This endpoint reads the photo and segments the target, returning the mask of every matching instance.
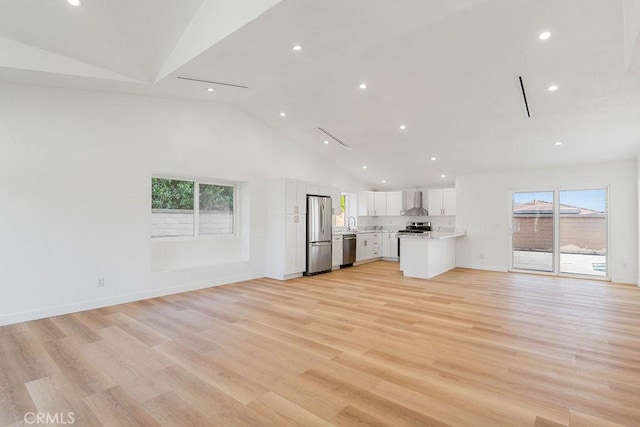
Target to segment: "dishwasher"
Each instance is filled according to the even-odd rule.
[[[341,267],[352,266],[356,259],[356,234],[343,234],[343,257]]]

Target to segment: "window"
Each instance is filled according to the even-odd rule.
[[[158,177],[152,177],[152,237],[164,237],[226,235],[234,235],[236,228],[235,204],[236,196],[236,184],[218,183],[206,180],[193,180]]]
[[[336,210],[336,222],[335,226],[338,227],[344,227],[345,225],[345,211],[346,211],[345,207],[346,203],[345,196],[343,193],[340,198],[340,208]]]

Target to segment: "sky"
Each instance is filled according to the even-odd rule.
[[[607,189],[597,189],[593,190],[574,190],[560,191],[560,204],[590,209],[601,212],[604,212],[606,208],[607,193]],[[544,192],[519,192],[513,194],[514,203],[525,203],[534,200],[538,200],[548,202],[553,202],[553,191],[546,191]]]

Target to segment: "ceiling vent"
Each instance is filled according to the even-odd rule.
[[[192,78],[177,76],[178,79],[191,81],[216,85],[219,85],[233,87],[247,89],[249,88],[246,86],[228,83],[210,81]]]
[[[350,151],[352,150],[352,147],[351,147],[335,136],[326,130],[322,128],[319,127],[318,129],[340,144],[341,145],[347,150]]]
[[[528,102],[524,85],[522,76],[518,76],[520,86],[523,99],[526,110],[527,117],[531,119],[531,114]]]

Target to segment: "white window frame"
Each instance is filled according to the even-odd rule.
[[[221,179],[200,177],[177,175],[162,173],[154,173],[151,174],[151,179],[155,178],[190,182],[194,182],[194,191],[193,195],[194,199],[194,217],[193,234],[188,236],[187,235],[179,236],[151,236],[152,241],[174,241],[185,240],[208,239],[235,238],[239,236],[239,216],[238,212],[239,204],[239,194],[240,182]],[[199,207],[200,203],[199,196],[199,188],[200,184],[233,187],[233,226],[233,233],[225,234],[210,234],[200,235],[199,224]]]

